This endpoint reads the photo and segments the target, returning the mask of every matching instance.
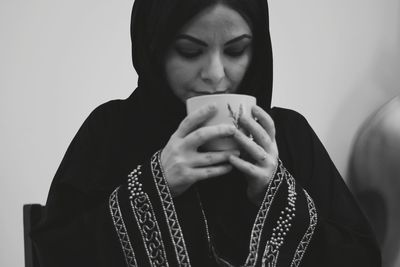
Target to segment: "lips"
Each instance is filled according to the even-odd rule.
[[[224,94],[229,92],[229,89],[221,91],[210,92],[206,91],[194,91],[192,92],[196,95],[209,95],[220,94]]]

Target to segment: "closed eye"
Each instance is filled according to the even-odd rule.
[[[181,56],[185,58],[186,58],[190,59],[195,58],[202,54],[203,51],[200,49],[195,49],[185,48],[175,47],[176,52]]]
[[[229,56],[234,57],[238,57],[242,55],[244,53],[245,49],[240,49],[242,50],[226,50],[225,53],[226,54]]]
[[[226,49],[225,50],[225,54],[231,57],[239,57],[244,54],[244,53],[249,46],[249,43],[248,45],[237,47],[233,47]]]

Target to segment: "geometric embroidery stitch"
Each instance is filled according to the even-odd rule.
[[[310,220],[309,226],[298,245],[291,264],[290,266],[293,267],[298,267],[301,262],[302,259],[313,236],[317,223],[318,219],[317,212],[315,205],[312,199],[307,192],[303,189],[307,199],[308,208],[309,212]]]
[[[143,185],[139,179],[142,173],[141,170],[142,165],[138,165],[128,176],[128,184],[129,200],[138,228],[140,232],[150,265],[154,267],[167,267],[168,265],[165,249],[158,223],[152,205],[148,196],[143,190]]]
[[[127,230],[123,219],[118,200],[118,193],[119,187],[117,187],[112,193],[109,198],[109,207],[112,219],[124,254],[126,263],[130,267],[137,267],[137,264],[135,256]]]
[[[162,167],[160,161],[161,149],[153,155],[151,159],[151,168],[154,180],[156,185],[157,191],[161,201],[165,217],[168,224],[168,228],[174,247],[177,259],[179,266],[186,267],[191,266],[183,235],[175,209],[170,191],[165,179]]]
[[[295,206],[296,203],[295,180],[283,166],[284,172],[284,178],[288,186],[287,206],[280,212],[280,215],[272,232],[270,239],[266,242],[266,246],[263,255],[262,262],[262,266],[274,267],[277,266],[279,254],[280,247],[284,244],[285,239],[292,225],[291,222],[294,219],[296,207]]]
[[[156,267],[169,267],[168,262],[166,256],[164,245],[162,239],[160,230],[154,213],[153,208],[147,194],[145,193],[134,197],[130,202],[134,215],[137,224],[141,234],[142,238],[148,257],[151,266]]]
[[[281,161],[279,160],[278,166],[278,170],[271,181],[268,186],[267,191],[257,215],[255,222],[252,229],[250,242],[249,253],[244,266],[255,266],[258,256],[258,251],[260,244],[261,235],[263,230],[263,227],[273,201],[278,190],[284,178],[285,172]]]

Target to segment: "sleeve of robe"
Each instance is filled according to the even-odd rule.
[[[181,225],[177,225],[176,213],[184,213],[189,220],[200,221],[202,215],[198,205],[194,211],[186,203],[196,203],[192,190],[175,200],[176,204],[172,207],[171,196],[161,173],[155,173],[152,164],[158,161],[150,156],[139,155],[134,146],[130,146],[128,139],[116,140],[122,136],[120,132],[132,127],[125,127],[127,122],[120,119],[120,104],[115,100],[97,108],[90,114],[78,131],[68,148],[52,182],[45,209],[45,215],[32,231],[31,235],[41,267],[82,266],[189,266],[184,264],[189,263],[188,253],[191,253],[192,266],[209,266],[208,245],[205,233],[183,217],[181,221]],[[133,190],[137,190],[136,184],[130,184],[140,164],[140,183],[143,187],[144,195],[135,195],[135,199],[130,199]],[[187,239],[192,242],[185,244],[176,227],[185,227]],[[132,131],[140,131],[140,125],[134,125]],[[173,208],[174,214],[166,214]],[[143,156],[144,160],[136,160]],[[157,155],[154,150],[151,154]],[[117,145],[122,142],[122,147]]]
[[[293,111],[277,108],[274,114],[276,124],[280,157],[285,159],[284,164],[295,179],[297,187],[302,187],[308,198],[314,202],[317,221],[313,235],[302,260],[302,266],[381,266],[380,252],[376,240],[366,219],[353,196],[347,187],[324,147],[317,136],[303,116]]]
[[[275,122],[280,161],[278,170],[270,183],[260,207],[256,210],[248,204],[238,210],[239,205],[235,199],[241,199],[239,195],[233,195],[227,198],[216,214],[216,220],[217,230],[214,234],[215,252],[221,266],[266,266],[270,267],[281,266],[381,266],[380,252],[374,236],[368,223],[355,200],[340,175],[322,144],[304,117],[296,112],[280,108],[271,109],[271,115]],[[244,217],[254,215],[253,224],[250,230],[243,231],[248,224]],[[234,181],[229,178],[225,180],[225,188]],[[244,249],[248,250],[248,254],[241,255]],[[233,245],[241,249],[232,249]]]

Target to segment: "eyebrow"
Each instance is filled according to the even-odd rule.
[[[185,34],[180,34],[178,35],[177,35],[176,39],[185,39],[193,42],[205,47],[208,47],[208,44],[201,40],[192,36]],[[225,43],[225,46],[239,41],[243,39],[252,39],[252,36],[248,34],[244,34],[230,40]]]

